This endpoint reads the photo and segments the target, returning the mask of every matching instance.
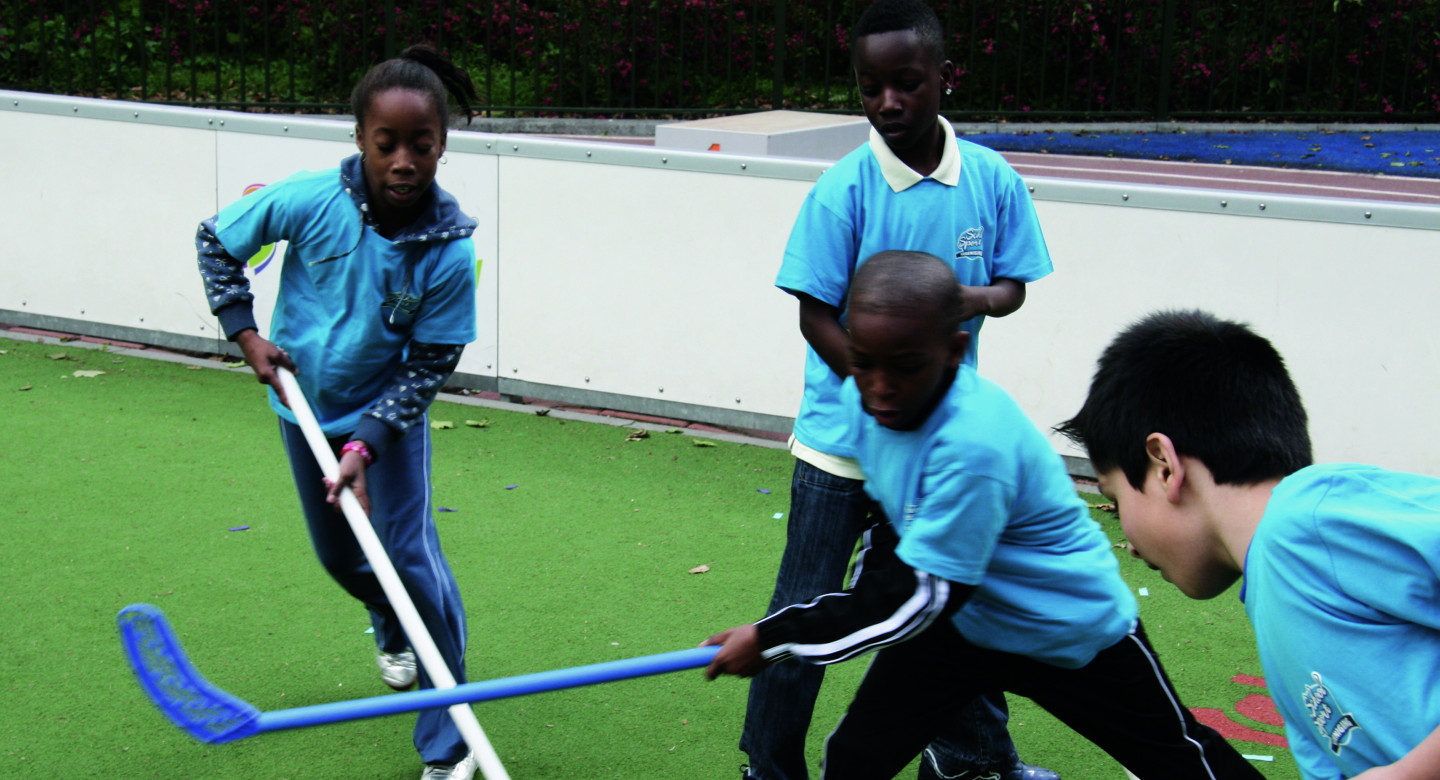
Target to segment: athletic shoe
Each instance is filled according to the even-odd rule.
[[[1005,775],[1005,780],[1060,780],[1059,775],[1051,770],[1041,767],[1026,764],[1022,762]]]
[[[397,653],[390,653],[379,651],[376,657],[376,663],[380,670],[382,681],[391,688],[400,691],[409,689],[416,683],[417,675],[416,657],[412,650],[407,650]]]
[[[957,775],[944,775],[939,772],[927,747],[916,780],[1060,780],[1059,775],[1048,769],[1019,762],[1011,769],[1007,771],[969,769],[960,771]]]
[[[922,760],[917,776],[917,780],[1008,780],[1009,775],[993,770],[960,770],[958,774],[952,775],[945,775],[940,773],[929,760]]]
[[[470,780],[474,777],[477,767],[477,761],[472,753],[468,753],[457,763],[452,765],[436,764],[428,764],[421,776],[421,780]]]

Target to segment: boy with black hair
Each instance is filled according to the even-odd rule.
[[[1139,625],[1136,601],[1121,578],[1110,543],[1076,493],[1060,456],[1008,395],[964,362],[971,336],[957,328],[966,310],[949,265],[923,252],[879,252],[857,270],[849,297],[849,374],[840,399],[878,523],[868,530],[850,589],[785,608],[757,623],[733,628],[704,641],[722,647],[705,673],[749,676],[789,656],[825,665],[879,649],[848,711],[826,743],[825,780],[893,778],[935,738],[952,728],[964,705],[992,685],[1030,698],[1146,780],[1227,780],[1262,776],[1214,731],[1198,723],[1181,703]]]
[[[1440,771],[1440,479],[1356,464],[1312,465],[1306,414],[1282,358],[1269,342],[1243,325],[1197,311],[1153,313],[1122,332],[1104,352],[1082,410],[1056,430],[1088,449],[1104,494],[1113,500],[1133,552],[1194,599],[1214,598],[1244,575],[1240,596],[1254,628],[1268,688],[1285,721],[1290,747],[1306,780],[1437,780]]]
[[[808,344],[804,394],[791,441],[795,461],[787,537],[770,611],[840,588],[867,517],[862,472],[855,462],[839,400],[840,385],[848,372],[844,330],[845,300],[855,268],[876,251],[899,248],[923,251],[946,258],[963,299],[959,328],[972,334],[963,361],[974,367],[979,333],[986,316],[1006,316],[1024,303],[1026,283],[1050,274],[1051,263],[1025,183],[996,152],[958,139],[938,111],[956,68],[945,58],[943,32],[934,11],[920,0],[880,0],[866,9],[853,30],[853,63],[864,110],[872,126],[869,141],[819,177],[796,220],[775,285],[799,299],[800,329]],[[757,780],[806,780],[805,740],[824,670],[798,663],[774,666],[752,683],[740,748],[750,757],[747,777]],[[1004,698],[996,691],[977,700],[965,721],[929,752],[920,778],[962,778],[966,780],[1059,780],[1053,772],[1021,763],[1008,734]]]

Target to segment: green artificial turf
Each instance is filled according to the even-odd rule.
[[[0,339],[0,409],[6,424],[0,455],[0,638],[0,777],[415,778],[421,768],[409,740],[414,716],[405,715],[266,734],[226,745],[202,745],[169,724],[145,698],[123,658],[114,628],[114,613],[132,602],[153,602],[166,612],[193,663],[209,680],[265,711],[382,694],[365,611],[330,581],[312,555],[264,391],[247,372],[193,367],[83,346]],[[660,433],[626,442],[627,429],[440,401],[431,416],[455,426],[434,432],[434,496],[443,543],[464,595],[470,627],[469,677],[487,679],[693,647],[708,634],[763,616],[783,543],[791,457],[781,450]],[[737,748],[747,684],[732,678],[706,683],[698,670],[477,704],[476,713],[514,779],[736,778],[744,757]],[[1236,674],[1261,675],[1249,629],[1233,592],[1210,602],[1191,602],[1127,555],[1121,569],[1133,586],[1150,590],[1140,601],[1142,618],[1188,706],[1219,709],[1250,729],[1280,732],[1236,713],[1235,703],[1262,690],[1230,681]],[[1124,778],[1114,762],[1024,699],[1012,698],[1012,733],[1026,760],[1053,768],[1068,780]],[[864,659],[830,669],[812,733],[813,763],[865,667]],[[1269,778],[1297,776],[1287,750],[1237,742],[1242,752],[1276,756],[1259,767]],[[1095,514],[1118,544],[1118,523],[1099,510]]]

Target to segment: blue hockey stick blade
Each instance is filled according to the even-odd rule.
[[[140,683],[157,706],[173,722],[203,743],[225,743],[262,733],[526,695],[704,667],[720,650],[719,646],[702,647],[517,676],[463,684],[447,689],[430,689],[267,712],[258,709],[208,682],[190,663],[163,613],[153,605],[135,604],[122,609],[117,617],[122,643]]]
[[[259,709],[209,683],[190,663],[168,622],[159,608],[148,604],[132,604],[119,611],[117,622],[123,647],[141,685],[163,714],[198,740],[207,743],[223,743],[255,735]]]

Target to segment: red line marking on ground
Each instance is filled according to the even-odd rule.
[[[1281,727],[1285,724],[1283,719],[1272,699],[1266,695],[1252,694],[1247,696],[1236,704],[1236,711],[1241,715],[1252,720],[1272,726]]]
[[[1199,722],[1210,727],[1228,740],[1242,741],[1263,744],[1275,747],[1288,748],[1288,742],[1283,736],[1253,729],[1235,722],[1225,713],[1217,709],[1205,708],[1192,708],[1191,711]]]
[[[1258,687],[1267,687],[1266,683],[1263,677],[1244,674],[1238,674],[1230,679],[1236,683]]]

